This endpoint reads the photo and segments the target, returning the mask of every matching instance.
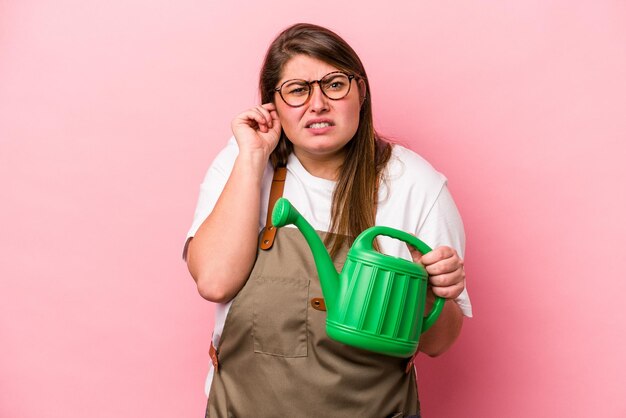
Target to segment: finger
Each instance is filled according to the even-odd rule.
[[[457,257],[448,258],[440,260],[432,264],[426,264],[426,256],[424,256],[421,261],[429,275],[439,275],[453,272],[459,269],[463,269],[463,263],[461,259]]]
[[[422,262],[426,265],[432,264],[445,259],[453,257],[456,255],[456,251],[450,247],[446,246],[441,246],[434,249],[423,256]]]
[[[407,246],[412,258],[414,262],[419,263],[420,263],[422,255],[422,253],[415,247],[407,243],[406,244]]]
[[[269,131],[268,130],[267,121],[265,117],[260,111],[255,108],[253,108],[245,112],[240,115],[240,120],[247,125],[253,129],[258,130],[265,133]]]
[[[268,127],[271,128],[272,126],[272,118],[270,114],[270,113],[271,112],[261,105],[254,107],[254,110],[261,114],[265,121]]]
[[[447,299],[454,299],[460,296],[463,291],[465,287],[464,281],[456,284],[452,286],[432,286],[431,289],[433,293],[437,296]]]
[[[280,122],[280,118],[277,111],[275,110],[271,110],[270,112],[270,116],[273,122]]]
[[[271,111],[270,114],[272,118],[273,122],[272,123],[272,127],[279,136],[282,130],[282,126],[280,120],[276,111]]]
[[[438,286],[442,287],[455,285],[465,280],[465,274],[464,269],[460,268],[452,272],[443,274],[429,276],[429,282],[434,286]]]
[[[276,110],[276,106],[274,103],[270,102],[260,105],[262,107],[270,112]]]
[[[267,119],[265,115],[257,108],[253,108],[252,111],[255,115],[254,119],[258,126],[258,129],[263,132],[268,132],[269,128]]]
[[[259,125],[265,124],[265,118],[257,111],[253,108],[246,111],[242,113],[235,119],[234,123],[241,123],[246,124],[254,128]]]

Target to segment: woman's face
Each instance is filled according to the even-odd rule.
[[[348,96],[338,100],[331,100],[322,93],[318,83],[313,84],[311,95],[307,103],[299,107],[291,107],[285,103],[277,92],[275,98],[276,107],[284,132],[293,144],[295,153],[300,159],[305,158],[320,161],[331,159],[343,156],[343,148],[353,137],[359,125],[360,95],[357,81],[353,78]],[[282,76],[277,87],[287,80],[298,79],[308,81],[319,80],[329,73],[339,71],[334,66],[314,58],[304,55],[297,55],[288,61],[283,68]]]

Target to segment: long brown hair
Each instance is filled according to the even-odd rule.
[[[365,89],[360,90],[362,103],[359,124],[355,134],[345,147],[345,158],[340,170],[332,201],[330,230],[325,243],[328,247],[332,242],[330,254],[334,257],[347,238],[351,241],[365,229],[375,224],[378,185],[381,180],[382,171],[391,156],[391,145],[374,131],[370,90],[365,70],[361,61],[356,53],[343,39],[333,32],[317,25],[300,23],[289,27],[279,34],[269,47],[261,70],[259,86],[262,103],[275,102],[275,88],[281,78],[284,65],[296,55],[305,55],[325,62],[341,70],[355,75],[359,83],[363,83]],[[289,155],[293,150],[293,145],[282,131],[278,145],[270,156],[274,167],[285,166]]]

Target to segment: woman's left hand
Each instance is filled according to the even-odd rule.
[[[432,292],[437,296],[447,299],[453,299],[459,296],[465,288],[465,280],[464,263],[453,248],[445,246],[441,246],[436,248],[424,255],[412,247],[410,248],[412,257],[414,261],[423,265],[429,275],[429,282],[432,287]]]

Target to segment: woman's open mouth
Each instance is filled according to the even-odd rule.
[[[321,120],[317,119],[319,120],[313,120],[307,123],[306,128],[312,132],[317,134],[324,133],[334,126],[333,122],[329,120]]]

